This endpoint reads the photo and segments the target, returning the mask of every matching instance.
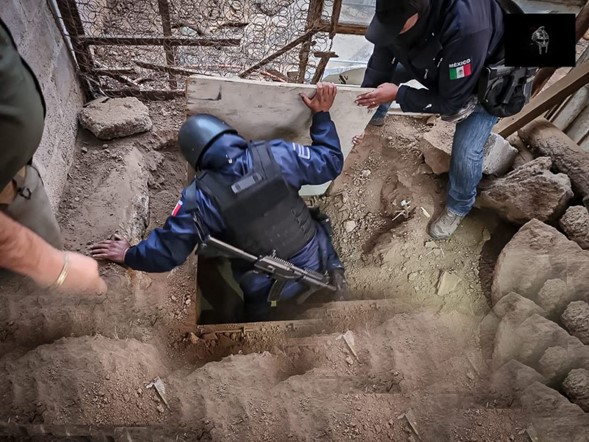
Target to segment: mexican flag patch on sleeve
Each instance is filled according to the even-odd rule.
[[[183,203],[181,200],[179,200],[173,210],[171,216],[177,216],[177,215],[182,207]]]
[[[471,75],[471,64],[470,59],[462,62],[454,63],[449,65],[450,71],[450,79],[453,80],[459,79],[467,77]]]

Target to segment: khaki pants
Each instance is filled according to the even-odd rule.
[[[24,166],[7,186],[0,191],[0,209],[13,219],[36,233],[56,248],[63,249],[63,243],[59,227],[53,212],[40,175],[35,166]]]

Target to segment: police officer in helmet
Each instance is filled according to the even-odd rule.
[[[184,157],[198,171],[195,179],[183,190],[181,199],[163,227],[153,230],[145,240],[134,246],[121,239],[105,240],[93,247],[93,256],[98,259],[106,259],[145,272],[166,272],[182,264],[194,249],[210,235],[254,255],[274,254],[298,267],[329,273],[332,283],[338,287],[338,297],[346,293],[344,269],[332,245],[328,220],[309,210],[298,193],[302,185],[318,185],[334,179],[342,172],[343,160],[338,134],[329,113],[337,92],[335,85],[319,83],[313,97],[302,96],[303,101],[314,114],[310,131],[312,143],[306,146],[280,139],[253,143],[243,138],[228,124],[212,115],[198,114],[188,118],[179,131],[178,139]],[[243,292],[244,304],[238,306],[232,305],[230,314],[224,316],[224,320],[264,320],[271,309],[267,299],[273,281],[265,275],[253,272],[251,265],[238,260],[231,260],[231,273]],[[306,289],[296,282],[288,282],[283,290],[280,300],[292,299]],[[208,300],[214,307],[215,299]]]

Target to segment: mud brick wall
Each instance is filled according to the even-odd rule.
[[[77,113],[83,103],[83,97],[67,47],[46,1],[32,0],[2,0],[1,16],[10,29],[22,55],[33,69],[42,87],[47,106],[47,113],[43,137],[34,159],[42,174],[51,202],[56,209],[64,189],[68,171],[73,161],[77,128]]]

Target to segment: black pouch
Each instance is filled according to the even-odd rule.
[[[478,89],[478,96],[480,104],[484,107],[486,111],[492,115],[503,118],[514,115],[520,112],[530,99],[532,90],[532,81],[537,68],[515,67],[506,67],[502,61],[484,68],[479,80]]]

